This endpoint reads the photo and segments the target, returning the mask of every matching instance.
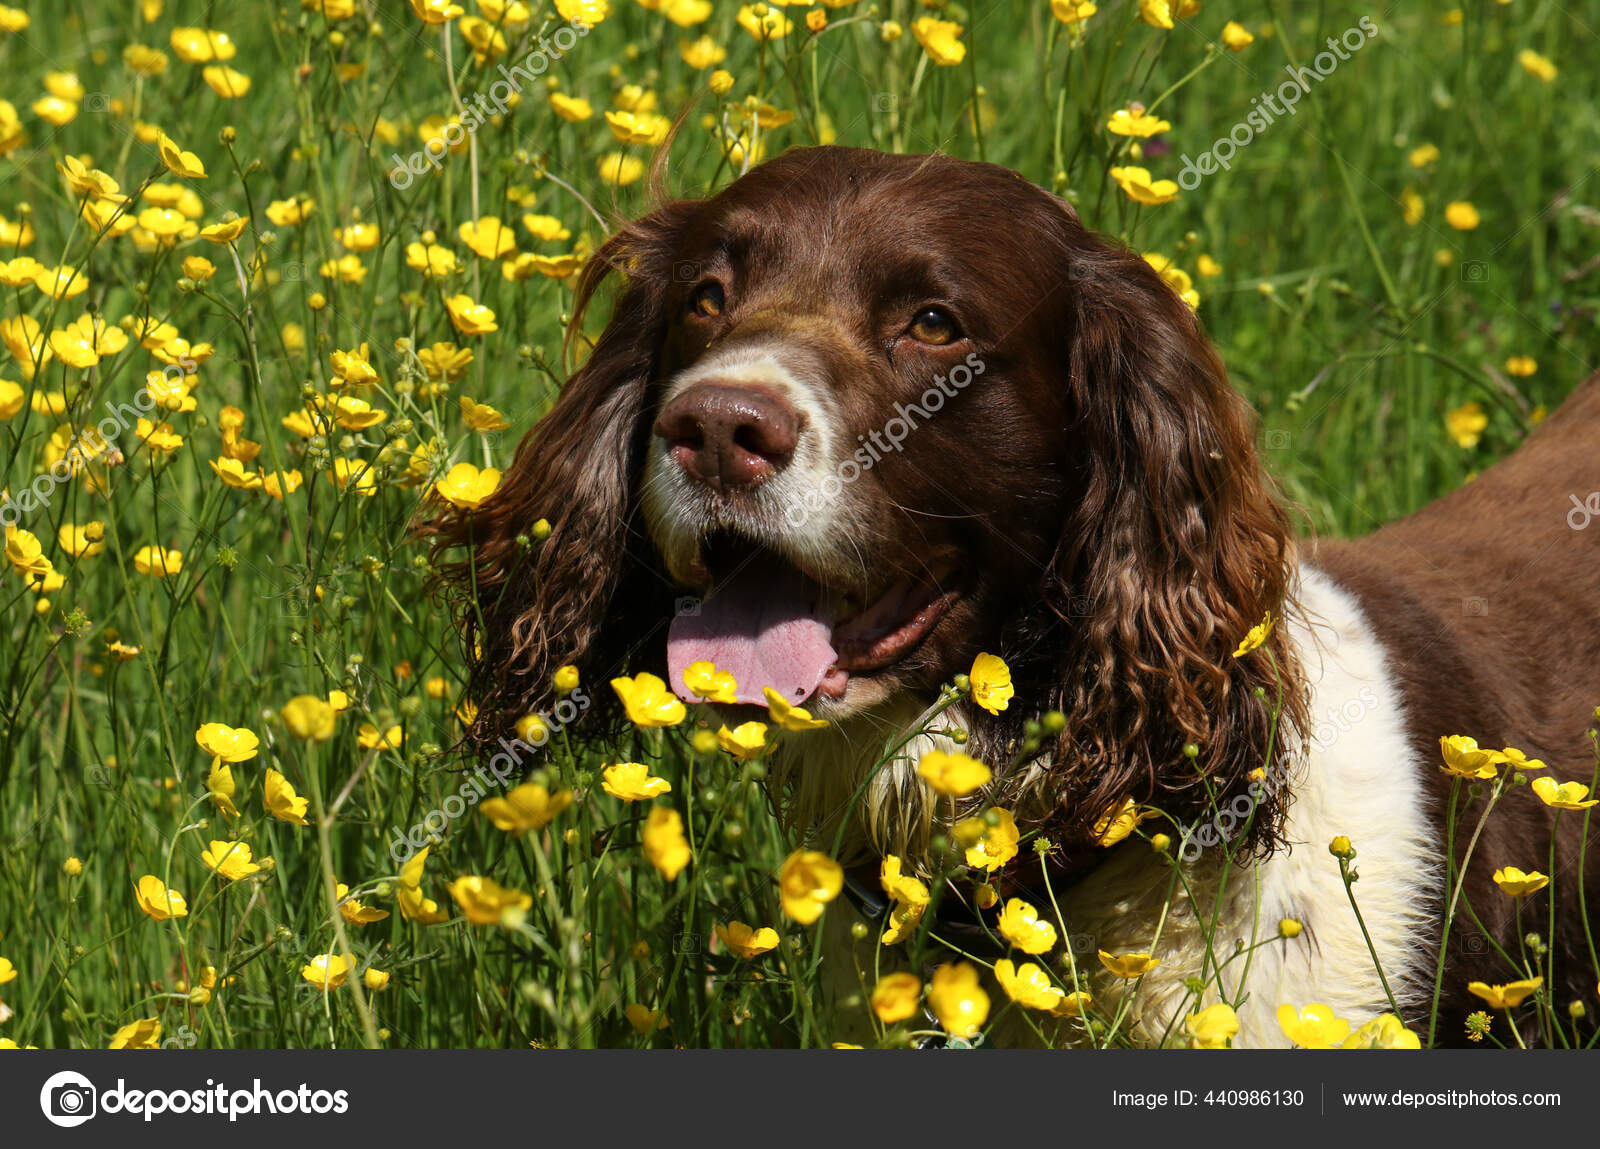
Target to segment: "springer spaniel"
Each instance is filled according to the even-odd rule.
[[[1446,892],[1445,807],[1453,780],[1440,768],[1440,736],[1462,734],[1546,760],[1558,778],[1591,778],[1590,711],[1600,700],[1600,538],[1568,524],[1569,496],[1600,488],[1600,378],[1583,386],[1515,455],[1431,506],[1358,542],[1299,543],[1256,451],[1252,416],[1190,309],[1142,258],[1088,231],[1067,204],[996,165],[832,147],[789,151],[707,200],[669,203],[611,237],[583,273],[572,331],[604,279],[626,280],[607,328],[482,510],[440,524],[443,544],[466,546],[480,610],[465,616],[482,741],[552,704],[551,671],[568,662],[604,679],[630,666],[672,675],[699,658],[734,672],[745,704],[769,685],[830,723],[824,731],[788,737],[770,784],[826,849],[843,823],[846,859],[875,887],[877,859],[892,852],[915,868],[950,818],[914,772],[919,756],[965,731],[965,750],[996,768],[975,809],[1000,804],[1055,843],[1052,886],[1085,970],[1094,953],[1158,950],[1132,1005],[1135,1036],[1155,1043],[1192,1003],[1183,981],[1201,972],[1213,913],[1218,953],[1274,937],[1280,918],[1301,920],[1305,934],[1254,950],[1238,1045],[1284,1045],[1274,1009],[1321,1000],[1358,1024],[1389,1007],[1328,844],[1346,834],[1358,850],[1356,893],[1374,951],[1409,1024],[1426,1032]],[[1506,794],[1472,853],[1461,909],[1449,949],[1437,1041],[1460,1043],[1470,981],[1514,978],[1495,947],[1519,953],[1513,902],[1490,882],[1498,866],[1547,869],[1553,812],[1522,787]],[[1558,1011],[1581,999],[1594,1016],[1596,975],[1577,904],[1581,812],[1562,816],[1555,868],[1556,930],[1545,964]],[[909,742],[947,683],[985,651],[1009,662],[1017,694],[997,716],[963,701]],[[1173,865],[1139,834],[1105,849],[1093,827],[1125,796],[1163,810],[1186,875],[1166,913]],[[1183,835],[1218,808],[1254,812],[1231,851]],[[1040,902],[1040,860],[1027,846],[996,883]],[[1020,753],[1028,722],[1053,709],[1066,717],[1035,754]],[[1269,612],[1284,620],[1256,653],[1234,658],[1235,645]],[[1546,929],[1549,891],[1523,900],[1523,929]],[[1458,859],[1483,807],[1481,794],[1455,828]],[[1600,848],[1588,851],[1588,888],[1600,896]],[[525,532],[542,517],[552,532],[530,551]],[[888,746],[902,748],[851,798]]]

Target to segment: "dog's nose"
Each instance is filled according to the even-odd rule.
[[[710,382],[693,385],[667,403],[654,425],[654,433],[666,441],[670,457],[693,478],[718,490],[756,486],[786,466],[796,449],[801,419],[791,405],[772,392]]]

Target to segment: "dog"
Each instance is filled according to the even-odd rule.
[[[609,237],[580,276],[572,332],[606,279],[623,281],[608,325],[483,507],[439,526],[440,545],[471,548],[453,577],[475,588],[478,607],[463,616],[482,740],[553,704],[551,672],[570,662],[591,676],[669,667],[675,690],[687,663],[707,658],[736,677],[740,704],[762,703],[767,686],[829,725],[785,740],[770,783],[790,815],[872,886],[883,856],[925,871],[957,804],[933,796],[915,772],[924,751],[959,748],[993,767],[993,781],[956,813],[1002,806],[1052,847],[1045,862],[1026,848],[995,881],[1040,903],[1044,874],[1097,996],[1113,1002],[1128,984],[1101,974],[1094,950],[1160,957],[1130,1001],[1129,1033],[1159,1044],[1197,1003],[1184,982],[1221,962],[1228,992],[1250,970],[1237,1045],[1284,1046],[1275,1007],[1321,1001],[1357,1023],[1392,1009],[1425,1032],[1452,883],[1444,843],[1455,779],[1442,768],[1441,736],[1519,749],[1560,778],[1590,779],[1595,760],[1586,736],[1600,691],[1600,536],[1571,526],[1569,496],[1600,488],[1600,377],[1581,386],[1511,457],[1417,514],[1349,543],[1300,539],[1256,448],[1255,421],[1189,306],[1145,259],[1087,230],[1069,205],[1001,166],[825,146],[785,152],[706,200],[668,202]],[[1464,1042],[1470,983],[1515,977],[1495,950],[1520,953],[1515,903],[1491,881],[1497,868],[1548,869],[1554,825],[1555,932],[1540,965],[1557,1008],[1595,1000],[1596,971],[1578,906],[1582,811],[1560,817],[1524,786],[1511,786],[1480,831],[1462,782],[1454,865],[1475,836],[1447,950],[1435,1043]],[[940,693],[983,652],[1006,660],[1016,696],[994,712]],[[1167,817],[1165,853],[1142,833],[1105,847],[1105,816],[1128,798]],[[1354,845],[1358,922],[1329,842],[1342,834]],[[1549,889],[1522,899],[1522,928],[1547,933]],[[1222,810],[1239,815],[1216,835],[1189,833]],[[1271,616],[1258,649],[1238,654],[1242,638]],[[1600,850],[1587,851],[1587,885],[1600,887]],[[1301,923],[1299,937],[1275,937],[1281,918]]]

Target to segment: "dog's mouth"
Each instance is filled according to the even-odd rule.
[[[710,589],[704,598],[678,611],[668,635],[668,663],[672,686],[681,697],[694,699],[682,676],[691,663],[707,661],[735,677],[739,703],[765,704],[764,688],[771,688],[791,704],[798,705],[815,695],[831,699],[843,698],[851,678],[882,672],[913,653],[960,596],[956,569],[951,563],[904,575],[864,592],[829,588],[827,581],[766,546],[724,532],[705,540],[694,571]]]

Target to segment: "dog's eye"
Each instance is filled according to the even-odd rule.
[[[952,342],[959,337],[959,329],[954,319],[943,308],[927,307],[918,312],[910,325],[909,332],[917,341],[932,345],[944,345]]]
[[[722,286],[714,281],[709,281],[695,288],[688,300],[688,309],[691,314],[703,317],[715,317],[722,314],[725,304],[725,295]]]

